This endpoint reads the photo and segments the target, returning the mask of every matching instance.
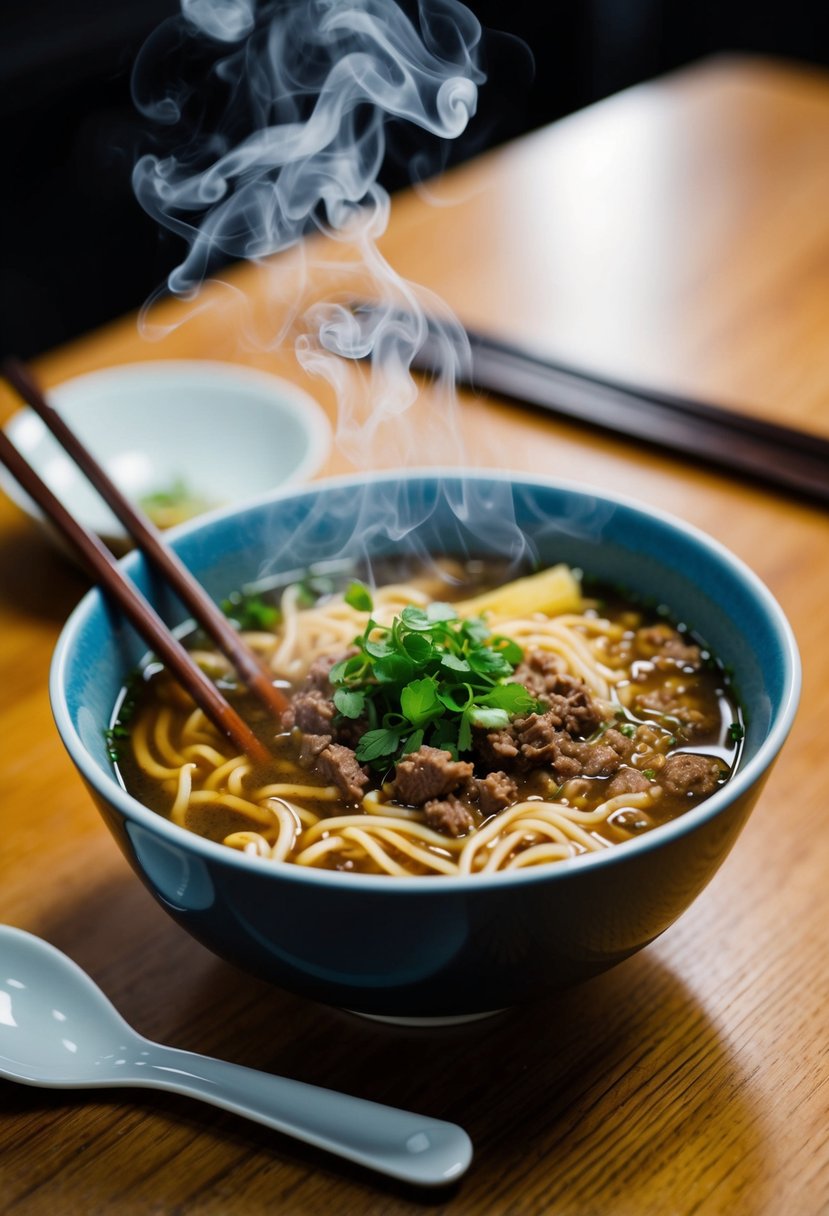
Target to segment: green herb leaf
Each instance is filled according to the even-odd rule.
[[[362,674],[366,666],[364,657],[358,655],[354,655],[340,661],[332,667],[329,673],[329,679],[332,685],[350,682],[354,677]]]
[[[500,636],[496,636],[491,640],[492,649],[502,656],[508,663],[514,667],[523,661],[524,656],[523,651],[519,645],[511,639]]]
[[[383,658],[395,653],[395,647],[393,643],[382,637],[379,639],[366,639],[364,646],[365,653],[371,657],[377,659]]]
[[[334,704],[340,714],[349,719],[357,719],[362,715],[365,704],[366,694],[362,691],[343,688],[336,688],[333,697]]]
[[[425,608],[407,605],[388,627],[380,627],[371,617],[354,645],[359,653],[335,665],[330,674],[336,708],[345,717],[364,717],[369,726],[357,749],[357,758],[379,770],[425,743],[448,751],[455,757],[471,751],[473,726],[494,730],[506,726],[511,717],[543,708],[524,686],[510,681],[516,663],[523,659],[523,650],[508,639],[492,636],[482,618],[459,619],[453,605],[437,603]],[[371,611],[361,584],[351,584],[348,601]]]
[[[444,653],[441,659],[441,666],[445,669],[457,672],[468,673],[472,670],[468,661],[459,657],[453,653]]]
[[[409,682],[415,674],[415,665],[405,653],[397,652],[376,660],[373,665],[374,676],[378,682],[389,684],[404,684]]]
[[[424,664],[435,654],[435,648],[432,642],[426,635],[418,633],[411,633],[401,638],[401,643],[407,655],[417,664]]]
[[[501,729],[507,727],[511,718],[505,709],[493,708],[477,705],[470,709],[468,716],[473,725],[489,729]]]
[[[739,742],[745,737],[745,729],[741,723],[735,721],[730,724],[728,732],[729,738],[734,742]]]
[[[223,614],[236,623],[239,631],[270,631],[281,621],[281,611],[274,605],[269,603],[257,594],[244,594],[240,592],[234,592],[220,604]]]
[[[458,619],[456,610],[451,604],[439,602],[435,602],[428,605],[426,611],[426,615],[429,621],[433,624],[443,622],[454,621]]]
[[[430,720],[443,712],[443,707],[437,695],[437,681],[432,677],[426,677],[411,682],[402,689],[400,699],[402,712],[409,721],[416,727],[422,727]]]
[[[407,740],[403,748],[402,754],[406,755],[418,750],[424,741],[424,731],[420,729],[413,731]]]
[[[438,694],[440,702],[452,712],[463,713],[474,703],[474,692],[470,684],[458,684],[447,688]]]
[[[362,582],[355,580],[350,583],[345,593],[344,598],[346,603],[357,611],[373,612],[373,602],[371,594],[367,586]]]
[[[512,716],[519,716],[542,711],[543,708],[524,685],[513,683],[507,683],[496,686],[484,696],[479,699],[479,704],[499,708],[505,710]]]
[[[392,756],[398,750],[400,743],[400,733],[383,728],[365,732],[356,749],[356,758],[362,763],[368,763],[382,757]]]
[[[432,623],[424,610],[416,606],[410,605],[403,609],[400,618],[400,622],[408,629],[419,631],[428,630],[432,628]]]
[[[461,718],[458,734],[457,748],[459,753],[467,752],[471,749],[472,737],[471,725],[469,713],[464,713]]]

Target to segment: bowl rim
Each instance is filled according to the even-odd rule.
[[[238,870],[260,876],[271,875],[274,881],[288,881],[356,891],[424,895],[429,892],[452,894],[504,889],[529,883],[563,881],[583,870],[619,864],[687,835],[748,792],[776,757],[791,729],[800,697],[802,667],[794,632],[779,603],[759,576],[744,562],[712,536],[675,515],[632,497],[569,481],[510,470],[439,468],[388,470],[324,478],[302,486],[284,486],[257,496],[251,502],[224,507],[172,528],[167,535],[173,543],[218,520],[289,497],[313,496],[367,482],[455,479],[494,480],[594,497],[602,502],[641,513],[679,531],[729,567],[759,601],[779,637],[785,666],[781,707],[757,752],[721,789],[690,810],[642,836],[601,851],[543,865],[489,874],[422,876],[396,876],[349,873],[305,867],[253,857],[188,831],[141,803],[120,786],[114,773],[105,773],[89,754],[69,715],[64,694],[72,645],[102,593],[94,586],[82,598],[65,623],[54,650],[49,677],[50,700],[56,727],[70,756],[83,777],[128,820],[143,826],[175,847]],[[142,559],[134,551],[120,561],[128,568]]]
[[[279,407],[294,419],[305,435],[306,451],[278,484],[267,490],[236,498],[231,502],[200,513],[196,518],[200,521],[221,512],[251,506],[261,497],[274,491],[293,488],[316,475],[330,454],[333,440],[331,423],[321,404],[299,384],[268,370],[227,360],[172,358],[153,359],[108,365],[83,372],[48,387],[46,391],[47,397],[61,412],[65,407],[65,398],[89,385],[104,384],[111,380],[114,387],[125,378],[134,381],[144,379],[152,381],[162,376],[176,382],[208,378],[212,384],[222,380],[228,388],[245,384],[261,390],[264,398],[279,399]],[[30,518],[40,523],[45,522],[42,512],[4,467],[0,464],[0,489]],[[14,411],[3,426],[3,430],[17,447],[21,429],[38,416],[30,406],[23,405]],[[127,534],[118,520],[102,536],[123,544],[129,540]],[[23,453],[28,457],[32,448],[23,448]]]

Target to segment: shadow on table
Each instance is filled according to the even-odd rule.
[[[0,600],[15,610],[46,620],[60,622],[65,619],[89,587],[89,580],[51,545],[35,527],[21,518],[20,525],[6,531],[0,539]]]
[[[182,1138],[181,1152],[198,1142],[201,1154],[214,1154],[225,1178],[243,1181],[255,1170],[280,1193],[294,1193],[297,1211],[311,1210],[322,1180],[344,1200],[353,1189],[387,1196],[383,1210],[399,1212],[443,1204],[453,1212],[655,1212],[691,1182],[712,1204],[738,1162],[747,1209],[761,1211],[774,1156],[762,1137],[743,1068],[695,997],[653,952],[643,952],[605,975],[539,1004],[459,1027],[425,1030],[389,1026],[290,996],[219,961],[170,922],[139,884],[124,877],[91,883],[82,901],[71,895],[38,925],[30,925],[89,969],[128,1021],[149,1038],[461,1123],[474,1139],[476,1157],[466,1179],[447,1191],[421,1192],[387,1180],[228,1114],[167,1094],[133,1091],[126,1100],[109,1095],[94,1098],[135,1128],[137,1109],[158,1123],[157,1135]],[[3,1085],[5,1110],[27,1112],[45,1104],[75,1111],[82,1100],[75,1096],[14,1095]],[[152,1176],[160,1211],[180,1200],[180,1178],[165,1197],[163,1172]],[[130,1137],[126,1134],[111,1152],[123,1153],[125,1186],[130,1178]],[[220,1211],[200,1192],[204,1212]],[[110,1211],[103,1193],[98,1211]],[[254,1202],[238,1212],[260,1211]],[[202,1168],[193,1164],[194,1186]]]

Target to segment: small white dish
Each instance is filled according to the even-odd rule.
[[[159,502],[169,495],[182,506],[182,517],[250,500],[273,488],[301,483],[317,472],[328,454],[331,438],[329,422],[317,402],[291,382],[259,370],[224,362],[171,360],[113,366],[79,376],[48,390],[48,398],[126,496],[144,507],[162,525],[177,514],[158,511]],[[36,414],[27,407],[14,414],[4,429],[16,447],[71,513],[119,553],[129,547],[124,529]],[[0,488],[55,539],[38,508],[5,470],[0,467]]]

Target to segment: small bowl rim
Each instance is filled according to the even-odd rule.
[[[171,528],[167,536],[174,542],[220,519],[254,507],[262,509],[286,497],[313,495],[371,481],[438,480],[447,477],[515,483],[594,497],[603,502],[642,513],[680,531],[726,565],[747,584],[776,628],[785,662],[784,680],[785,699],[757,753],[718,791],[693,808],[642,836],[600,851],[534,867],[476,875],[396,876],[349,873],[305,867],[250,856],[177,826],[126,792],[113,773],[104,772],[88,753],[71,720],[63,694],[70,647],[102,592],[95,586],[87,592],[67,619],[54,650],[49,680],[52,711],[60,738],[83,777],[127,819],[148,828],[172,845],[211,861],[274,881],[288,881],[363,892],[424,896],[429,892],[465,895],[541,882],[563,881],[583,870],[620,864],[685,836],[746,794],[774,760],[789,735],[799,702],[802,674],[800,655],[792,628],[776,597],[748,565],[714,537],[677,516],[635,498],[570,481],[509,470],[471,470],[448,467],[387,470],[325,478],[301,487],[286,486],[258,495],[248,504],[234,504]],[[121,560],[127,568],[142,558],[134,551]]]
[[[309,392],[291,380],[261,368],[225,360],[170,358],[111,364],[81,373],[52,385],[46,390],[47,398],[61,409],[61,395],[90,384],[111,381],[116,385],[126,376],[129,380],[154,379],[162,372],[172,380],[185,381],[199,375],[225,381],[228,386],[245,383],[261,389],[264,395],[280,398],[280,408],[296,420],[306,436],[306,452],[280,482],[271,488],[236,498],[231,502],[201,512],[195,518],[200,522],[222,512],[251,506],[263,495],[283,489],[289,490],[309,480],[317,473],[330,454],[333,438],[331,424],[323,407]],[[0,465],[0,488],[21,511],[38,524],[46,523],[42,512],[4,467]],[[29,405],[23,405],[12,414],[3,426],[3,430],[16,446],[19,432],[36,413]],[[123,545],[129,538],[117,519],[113,528],[97,535]],[[28,459],[29,450],[21,449]]]

